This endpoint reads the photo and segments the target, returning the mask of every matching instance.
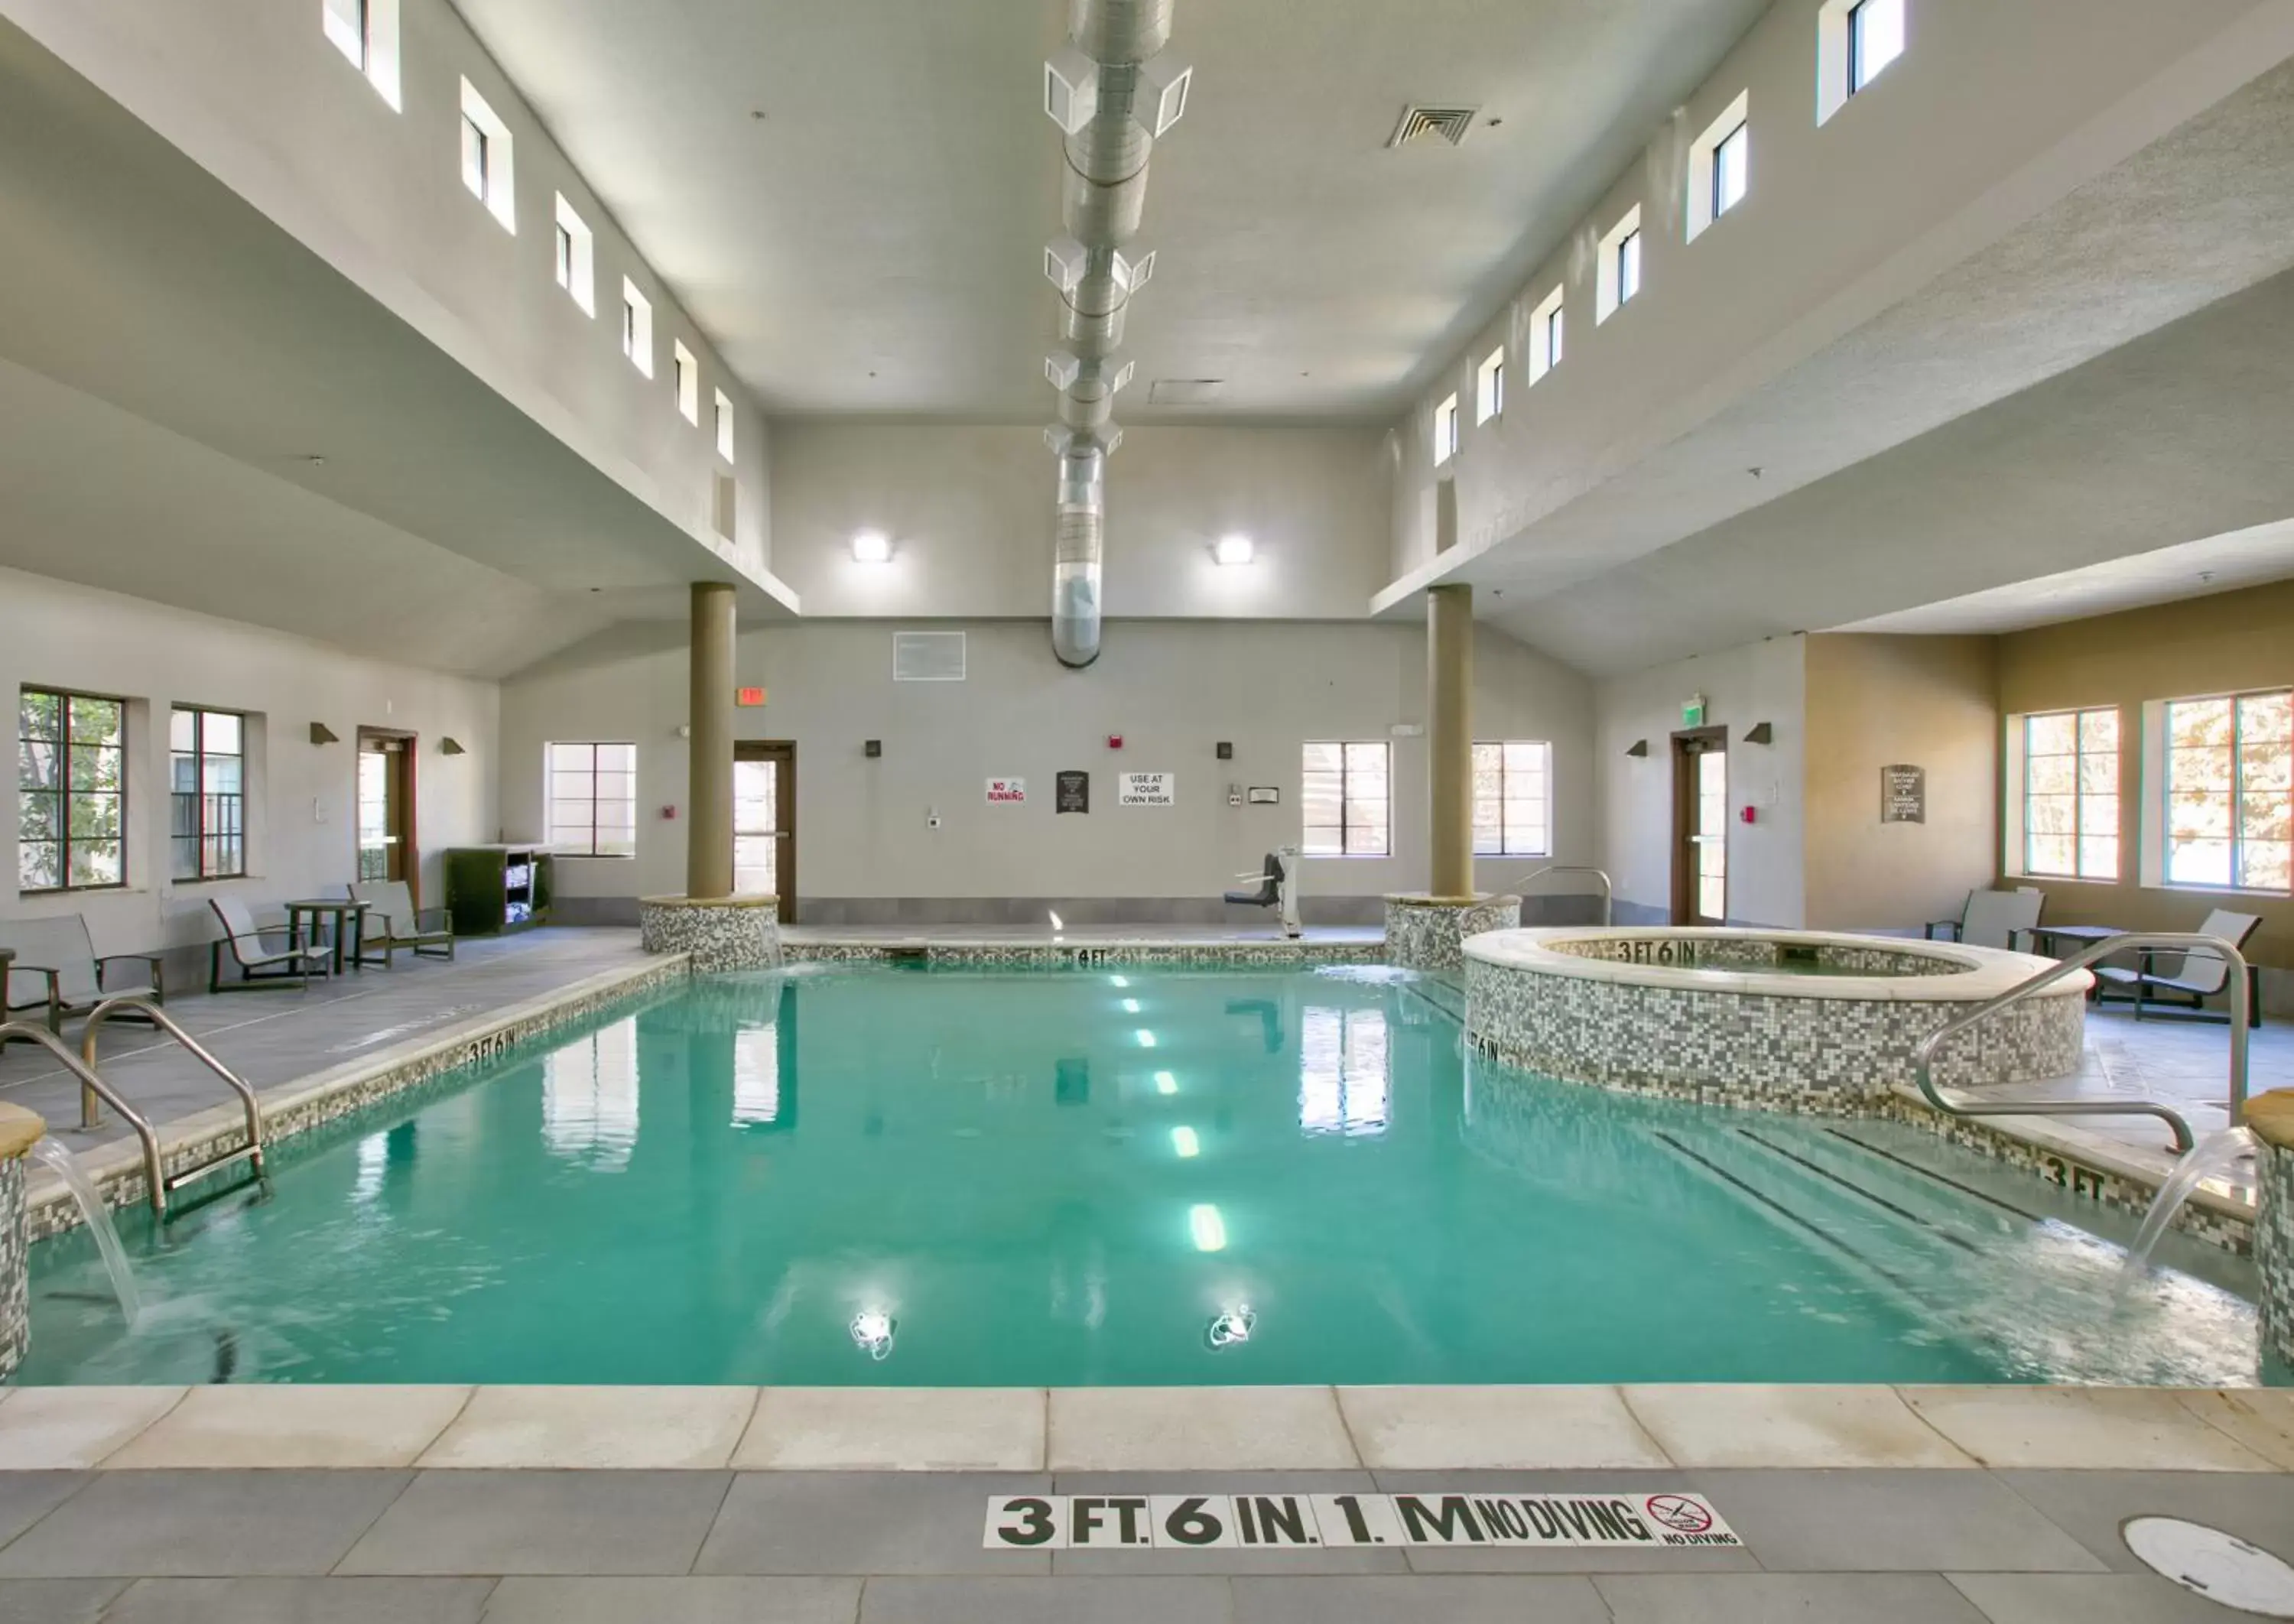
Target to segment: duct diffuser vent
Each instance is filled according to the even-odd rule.
[[[895,681],[964,681],[966,672],[966,634],[960,631],[945,632],[902,631],[893,634],[893,673]]]
[[[1470,131],[1479,110],[1476,108],[1424,106],[1414,104],[1406,107],[1387,145],[1391,149],[1412,145],[1445,143],[1453,147],[1461,143]]]
[[[1224,398],[1227,385],[1224,379],[1182,379],[1167,378],[1155,380],[1150,385],[1149,404],[1153,405],[1193,405],[1215,402]]]

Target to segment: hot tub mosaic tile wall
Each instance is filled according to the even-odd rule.
[[[0,1380],[4,1380],[22,1363],[28,1344],[28,1235],[24,1218],[27,1174],[22,1157],[0,1157]]]
[[[2266,1141],[2257,1149],[2258,1198],[2254,1249],[2259,1280],[2261,1315],[2265,1339],[2280,1359],[2294,1363],[2294,1150]]]
[[[1923,1036],[1973,1005],[1961,1003],[1800,997],[1652,987],[1628,982],[1554,976],[1470,960],[1467,962],[1468,1039],[1509,1063],[1570,1081],[1696,1100],[1787,1110],[1861,1111],[1892,1084],[1911,1080],[1911,1052]],[[1946,1085],[2040,1080],[2076,1070],[2083,1039],[2084,1002],[2076,989],[2030,999],[1948,1044],[1938,1060],[1937,1081]]]
[[[1805,966],[1835,973],[1890,977],[1927,976],[1965,973],[1973,966],[1942,954],[1832,943],[1801,945],[1758,938],[1639,936],[1558,938],[1543,944],[1549,951],[1582,958],[1664,967],[1761,971]]]
[[[681,898],[647,898],[640,901],[641,945],[647,954],[690,954],[695,970],[701,972],[734,971],[769,968],[780,959],[777,901],[744,897],[713,905]]]
[[[1515,896],[1491,896],[1468,904],[1401,896],[1387,898],[1385,932],[1388,962],[1409,969],[1458,971],[1464,962],[1461,946],[1464,938],[1488,931],[1517,928],[1520,922],[1521,899]]]

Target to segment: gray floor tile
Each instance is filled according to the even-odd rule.
[[[582,1579],[512,1578],[502,1580],[485,1612],[485,1624],[852,1624],[858,1613],[862,1582],[857,1579],[717,1577]]]
[[[2006,1574],[1952,1575],[1950,1579],[1993,1624],[2228,1624],[2239,1615],[2154,1575]]]
[[[791,1472],[739,1474],[695,1566],[696,1572],[767,1574],[1048,1574],[1051,1558],[1045,1553],[984,1550],[981,1542],[988,1498],[993,1494],[1049,1493],[1048,1476],[1020,1474]]]
[[[1305,1574],[1400,1574],[1409,1571],[1400,1550],[1317,1549],[1275,1552],[1231,1549],[1059,1551],[1053,1554],[1053,1574],[1124,1574],[1158,1576],[1211,1574],[1291,1576]],[[1204,1492],[1318,1494],[1376,1491],[1370,1472],[1067,1473],[1054,1474],[1054,1491],[1064,1495],[1121,1492],[1151,1495]]]
[[[0,1624],[93,1624],[101,1616],[104,1604],[121,1591],[128,1581],[108,1578],[104,1579],[37,1579],[0,1580]]]
[[[89,1474],[71,1472],[0,1472],[0,1544],[12,1539],[58,1506],[89,1481]]]
[[[723,1498],[729,1474],[713,1472],[443,1471],[422,1473],[340,1563],[343,1573],[449,1574],[679,1574],[688,1571]]]
[[[1870,1470],[1863,1471],[1714,1471],[1694,1474],[1694,1480],[1768,1570],[1790,1571],[2097,1571],[2103,1565],[2088,1551],[1989,1474],[1973,1471]]]
[[[1582,1576],[1431,1576],[1403,1578],[1241,1578],[1232,1582],[1235,1624],[1393,1624],[1393,1620],[1422,1620],[1438,1624],[1608,1624],[1610,1614],[1590,1581]]]
[[[1203,1578],[952,1579],[894,1578],[869,1581],[862,1596],[861,1624],[1232,1624],[1231,1603],[1226,1580]]]
[[[1411,1547],[1405,1557],[1413,1573],[1455,1574],[1755,1571],[1761,1564],[1748,1549],[1582,1548],[1579,1549]],[[1699,1490],[1695,1474],[1677,1468],[1653,1472],[1593,1469],[1558,1471],[1378,1472],[1373,1476],[1384,1492],[1464,1491],[1470,1492],[1558,1493],[1603,1491],[1653,1493],[1668,1490]],[[1728,1506],[1718,1506],[1724,1521],[1732,1517]]]
[[[1618,1624],[1769,1624],[1772,1620],[1852,1620],[1854,1624],[1982,1624],[1982,1615],[1943,1578],[1930,1573],[1843,1574],[1760,1573],[1705,1576],[1640,1574],[1607,1576],[1592,1580]]]
[[[2152,1473],[2082,1471],[1995,1473],[1996,1476],[2115,1570],[2127,1572],[2149,1571],[2123,1545],[2118,1529],[2126,1519],[2141,1514],[2173,1515],[2219,1527],[2294,1562],[2294,1474],[2199,1472]]]
[[[320,1575],[327,1572],[408,1483],[408,1473],[349,1471],[118,1472],[102,1474],[0,1553],[0,1577]]]
[[[144,1579],[138,1581],[113,1604],[104,1624],[477,1624],[494,1581],[490,1579]]]

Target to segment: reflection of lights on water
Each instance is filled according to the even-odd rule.
[[[1197,1133],[1192,1126],[1181,1125],[1172,1129],[1170,1136],[1175,1152],[1182,1158],[1192,1158],[1197,1157],[1200,1148]]]
[[[1123,975],[1118,974],[1110,977],[1110,985],[1119,988],[1127,988],[1130,985],[1129,978]]]
[[[1166,1070],[1154,1073],[1154,1082],[1159,1093],[1165,1095],[1174,1095],[1177,1091],[1177,1084],[1175,1077],[1172,1072]]]
[[[1306,1134],[1381,1135],[1389,1126],[1391,1087],[1387,1027],[1384,1011],[1310,1006],[1303,1011],[1300,1034],[1299,1124]]]
[[[354,1201],[362,1205],[370,1202],[381,1192],[388,1158],[388,1136],[386,1132],[378,1132],[361,1140],[356,1146],[357,1173],[353,1193]]]
[[[1141,1011],[1141,1003],[1136,998],[1127,998],[1122,1001],[1122,1006],[1126,1013],[1136,1014]]]
[[[1222,1214],[1216,1205],[1196,1205],[1190,1210],[1190,1228],[1194,1246],[1202,1252],[1222,1251],[1227,1244],[1227,1235]]]
[[[1063,922],[1058,913],[1047,910],[1047,915],[1053,929],[1056,931],[1064,930]]]
[[[1207,1328],[1205,1337],[1206,1346],[1215,1351],[1249,1341],[1255,1328],[1256,1318],[1254,1311],[1245,1303],[1215,1316]]]
[[[858,1313],[850,1322],[849,1331],[857,1346],[874,1360],[881,1361],[888,1357],[892,1349],[898,1322],[883,1311],[871,1309]]]
[[[1139,1029],[1135,1034],[1136,1042],[1140,1047],[1151,1049],[1156,1046],[1156,1035],[1151,1029]]]

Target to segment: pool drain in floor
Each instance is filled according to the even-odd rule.
[[[2174,1583],[2227,1607],[2266,1617],[2294,1620],[2294,1568],[2274,1555],[2225,1531],[2200,1523],[2167,1516],[2142,1516],[2128,1520],[2121,1529],[2122,1539],[2135,1556]]]

